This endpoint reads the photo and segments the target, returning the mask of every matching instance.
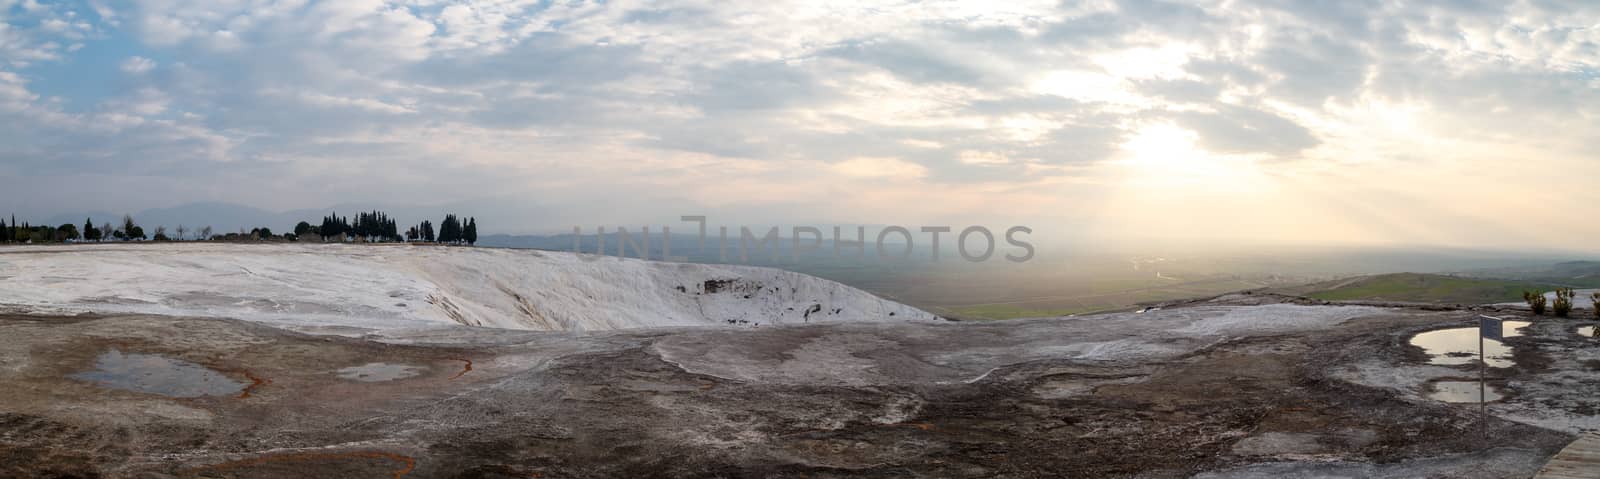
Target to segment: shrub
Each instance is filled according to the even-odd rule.
[[[1558,317],[1568,317],[1572,307],[1572,300],[1575,296],[1575,292],[1569,288],[1556,288],[1556,298],[1552,308],[1554,315]]]
[[[1534,315],[1543,315],[1546,308],[1547,300],[1541,291],[1537,293],[1528,291],[1524,291],[1523,296],[1525,301],[1530,307]]]

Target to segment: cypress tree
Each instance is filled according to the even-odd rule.
[[[455,243],[461,241],[462,228],[459,219],[453,214],[447,214],[441,225],[439,233],[439,241],[445,243]]]
[[[477,238],[477,229],[475,219],[470,217],[464,230],[463,239],[470,245],[475,245]]]

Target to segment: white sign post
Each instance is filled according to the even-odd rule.
[[[1484,343],[1485,338],[1503,341],[1503,319],[1484,315],[1480,315],[1479,339],[1480,361],[1480,432],[1486,437],[1487,414],[1486,409],[1486,390],[1485,379],[1486,361]]]

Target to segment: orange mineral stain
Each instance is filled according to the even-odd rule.
[[[243,374],[251,381],[250,385],[244,388],[236,398],[239,399],[245,399],[250,398],[254,390],[259,387],[270,383],[270,381],[259,377],[248,371],[244,371]]]
[[[461,377],[472,370],[473,362],[468,359],[451,359],[455,361],[460,361],[464,363],[464,366],[462,370],[451,377],[447,380],[454,380]]]

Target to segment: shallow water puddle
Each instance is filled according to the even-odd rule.
[[[378,382],[402,379],[418,376],[426,368],[419,366],[402,364],[380,363],[382,362],[344,368],[336,371],[337,375],[343,379],[364,382]]]
[[[1426,396],[1432,399],[1452,403],[1479,403],[1480,399],[1488,401],[1497,401],[1505,397],[1495,386],[1486,386],[1480,397],[1480,384],[1475,381],[1443,380],[1431,383],[1431,392]]]
[[[1430,355],[1430,364],[1443,365],[1472,364],[1478,359],[1479,328],[1469,327],[1430,331],[1418,334],[1409,343],[1422,348]],[[1483,345],[1485,361],[1490,367],[1505,368],[1515,365],[1511,358],[1512,349],[1499,341],[1485,338]],[[1521,337],[1521,330],[1532,323],[1525,321],[1505,321],[1504,326],[1504,337]]]
[[[1597,328],[1594,326],[1587,326],[1578,328],[1577,332],[1580,336],[1589,337],[1596,337],[1596,332]]]
[[[154,355],[138,354],[125,354],[118,350],[111,350],[99,356],[96,361],[95,370],[74,374],[71,378],[94,383],[98,386],[175,397],[187,398],[205,396],[224,396],[238,394],[246,388],[246,384],[233,380],[222,374],[194,363]]]

